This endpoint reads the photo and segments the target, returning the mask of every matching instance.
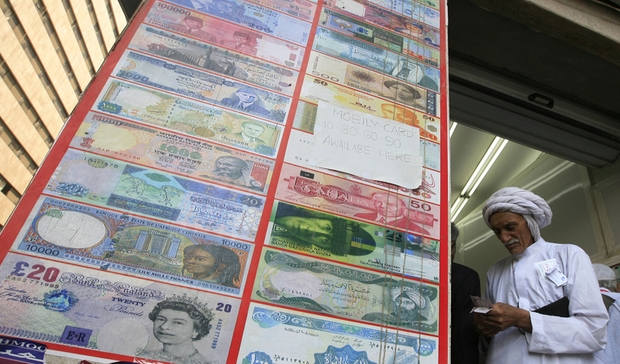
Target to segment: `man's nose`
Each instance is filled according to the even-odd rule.
[[[505,244],[506,243],[512,238],[508,232],[504,231],[503,230],[500,234],[499,238],[501,242]]]

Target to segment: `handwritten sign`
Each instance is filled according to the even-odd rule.
[[[419,129],[398,122],[330,104],[319,100],[316,122],[314,129],[314,142],[310,157],[310,164],[317,166],[341,171],[357,175],[365,178],[387,182],[412,189],[420,187],[422,174],[422,161],[419,151]]]

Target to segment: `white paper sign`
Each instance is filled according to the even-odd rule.
[[[422,160],[419,154],[419,129],[398,122],[330,104],[326,102],[319,101],[314,133],[314,143],[310,157],[310,164],[317,166],[341,171],[357,175],[365,178],[387,182],[412,189],[418,188],[421,184],[422,170]]]

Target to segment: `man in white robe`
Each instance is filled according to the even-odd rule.
[[[576,245],[548,243],[540,235],[540,229],[550,224],[552,215],[551,209],[543,199],[531,192],[514,187],[509,187],[498,191],[490,197],[483,209],[484,220],[511,254],[493,265],[487,274],[486,296],[494,303],[492,310],[485,314],[476,313],[474,319],[480,335],[491,339],[486,363],[560,363],[596,363],[593,353],[605,347],[608,316],[599,291],[596,277],[588,255]],[[553,309],[549,314],[533,312],[563,298],[568,298],[569,305]]]

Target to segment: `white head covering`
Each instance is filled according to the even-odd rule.
[[[597,263],[592,264],[592,265],[596,274],[597,280],[601,281],[608,280],[614,280],[614,282],[617,278],[614,271],[609,267],[605,265]]]
[[[553,213],[545,200],[532,192],[515,187],[507,187],[500,190],[491,195],[486,204],[482,210],[483,218],[487,225],[491,228],[490,218],[494,213],[499,212],[507,211],[522,215],[526,221],[535,242],[540,238],[540,231],[538,230],[550,225]]]

